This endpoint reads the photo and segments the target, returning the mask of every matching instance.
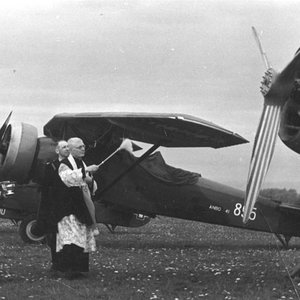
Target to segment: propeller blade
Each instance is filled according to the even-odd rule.
[[[250,166],[246,191],[245,203],[244,207],[243,220],[244,223],[248,222],[251,213],[259,193],[270,164],[273,154],[280,123],[281,105],[275,105],[265,104],[263,110],[260,120],[255,139],[254,147],[253,148]]]
[[[263,48],[259,37],[255,28],[251,27],[262,58],[267,69],[261,87],[261,91],[264,96],[264,106],[257,131],[253,148],[249,171],[244,204],[243,222],[247,223],[250,218],[251,213],[258,196],[266,175],[273,155],[280,124],[281,110],[291,93],[294,87],[294,82],[300,72],[300,51],[297,51],[296,54],[292,60],[281,73],[276,72],[271,66],[266,54]]]
[[[12,112],[13,111],[11,111],[5,121],[0,129],[0,142],[2,141],[3,137],[4,134],[8,125]]]
[[[252,31],[254,35],[255,40],[258,46],[261,56],[266,67],[268,70],[271,66],[271,65],[266,54],[266,53],[263,48],[258,34],[255,27],[253,25],[252,27]]]

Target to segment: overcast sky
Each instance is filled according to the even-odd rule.
[[[68,0],[47,1],[12,0],[0,3],[0,100],[0,120],[4,120],[9,112],[13,109],[13,121],[30,123],[38,127],[41,135],[43,125],[55,114],[64,112],[119,111],[177,113],[186,113],[215,123],[239,134],[249,140],[249,144],[221,149],[161,149],[168,164],[198,172],[210,179],[239,188],[245,189],[252,146],[263,103],[263,99],[259,91],[260,82],[265,69],[251,31],[251,26],[255,26],[261,35],[263,45],[274,68],[280,70],[289,62],[300,45],[300,7],[298,1],[221,1],[182,0],[174,1],[159,0],[121,1]],[[300,157],[287,148],[278,140],[273,160],[264,187],[295,188],[300,192]]]

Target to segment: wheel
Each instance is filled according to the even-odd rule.
[[[19,234],[22,240],[27,243],[42,243],[45,238],[45,236],[38,236],[34,235],[31,231],[32,228],[36,222],[36,216],[34,215],[29,215],[22,220],[19,226]]]

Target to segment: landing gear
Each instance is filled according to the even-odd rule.
[[[36,215],[29,215],[22,220],[19,226],[19,234],[23,241],[27,243],[40,243],[44,241],[45,236],[37,236],[33,234],[31,230],[36,222]]]
[[[285,249],[288,249],[288,244],[292,237],[293,236],[282,235],[275,233],[276,236],[282,245]]]

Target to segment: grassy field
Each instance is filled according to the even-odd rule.
[[[282,250],[279,244],[271,234],[260,233],[169,218],[157,218],[144,227],[135,229],[117,228],[115,234],[110,234],[103,225],[99,225],[100,234],[97,238],[98,250],[90,256],[90,275],[86,278],[72,281],[65,279],[51,277],[49,270],[49,251],[45,245],[28,245],[23,243],[17,234],[17,228],[8,221],[0,221],[1,240],[0,245],[0,299],[157,299],[298,299],[296,291],[300,294],[300,281],[291,281],[286,270],[291,270],[300,259],[300,239],[291,239],[291,250]]]

